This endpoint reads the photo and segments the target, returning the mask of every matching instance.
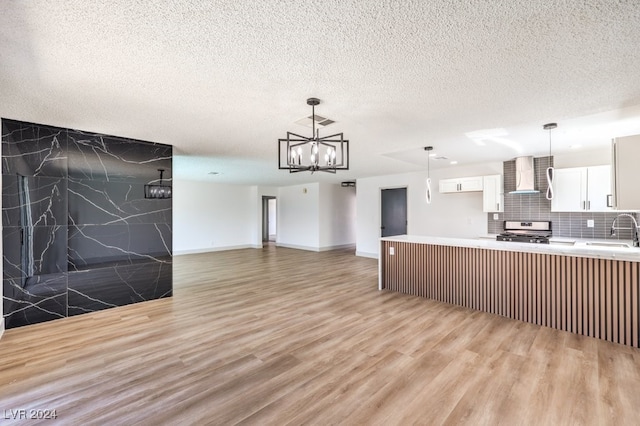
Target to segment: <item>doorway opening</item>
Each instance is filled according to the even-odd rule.
[[[262,196],[262,239],[263,243],[274,242],[276,241],[277,227],[276,229],[277,217],[277,212],[276,197],[272,196]]]
[[[384,189],[381,190],[381,237],[383,237],[407,234],[407,187],[402,188]]]

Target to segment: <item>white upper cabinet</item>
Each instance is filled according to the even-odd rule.
[[[612,144],[613,150],[613,190],[614,194],[613,199],[613,204],[617,210],[640,210],[640,191],[637,186],[640,182],[640,168],[637,161],[640,157],[640,135],[633,135],[614,139]]]
[[[442,193],[450,193],[457,192],[459,191],[460,183],[458,179],[441,179],[439,182],[439,192]]]
[[[504,212],[504,205],[503,201],[504,197],[503,192],[503,182],[502,175],[491,175],[483,177],[483,212]]]
[[[483,176],[475,176],[477,177],[472,177],[460,178],[461,191],[465,192],[478,191],[483,191]]]
[[[610,211],[613,209],[612,202],[611,168],[608,164],[603,166],[588,167],[588,177],[587,198],[589,210],[599,212]]]
[[[586,206],[587,168],[577,168],[555,169],[553,183],[554,197],[551,204],[551,211],[556,212],[578,212],[586,210]]]
[[[599,212],[611,211],[610,201],[611,197],[611,167],[607,165],[602,166],[584,167],[561,169],[555,169],[554,180],[553,178],[554,197],[551,204],[551,211],[556,212],[582,212],[586,211]]]
[[[477,176],[475,177],[470,177],[450,179],[441,179],[439,182],[439,192],[442,193],[468,192],[479,191],[483,190],[483,176]]]

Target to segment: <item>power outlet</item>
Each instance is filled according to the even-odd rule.
[[[594,220],[587,220],[587,227],[589,228],[593,228],[594,226]]]
[[[395,255],[395,248],[393,247],[389,247],[389,255]]]
[[[493,220],[495,221],[499,220],[499,215],[498,213],[494,213],[493,216]]]

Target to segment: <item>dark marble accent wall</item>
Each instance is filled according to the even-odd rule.
[[[164,176],[170,182],[172,175],[172,146],[3,119],[2,134],[3,295],[5,326],[11,328],[172,295],[172,199],[144,199],[144,185],[158,180],[160,168],[165,169]]]
[[[534,159],[534,164],[536,187],[541,192],[533,194],[509,194],[509,191],[514,191],[516,187],[515,175],[515,160],[503,162],[504,190],[504,212],[500,213],[497,220],[493,219],[495,213],[488,213],[488,233],[496,234],[504,232],[504,220],[529,220],[552,221],[552,232],[555,237],[581,238],[590,239],[621,239],[628,240],[632,239],[632,232],[628,230],[620,230],[614,236],[610,236],[610,228],[614,218],[621,212],[551,212],[551,201],[546,199],[546,168],[553,164],[553,157],[539,157]],[[618,225],[624,227],[630,227],[630,220],[622,218]],[[587,220],[594,220],[594,227],[587,227]]]

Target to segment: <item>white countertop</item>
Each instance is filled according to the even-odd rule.
[[[495,241],[495,236],[488,235],[479,237],[474,239],[404,235],[398,236],[381,238],[382,241],[392,241],[451,246],[534,253],[551,254],[582,257],[640,262],[640,248],[633,248],[630,240],[588,240],[569,238],[552,238],[550,244],[539,244]],[[630,247],[612,247],[592,245],[588,243],[603,243],[607,244],[616,243],[628,244]]]

